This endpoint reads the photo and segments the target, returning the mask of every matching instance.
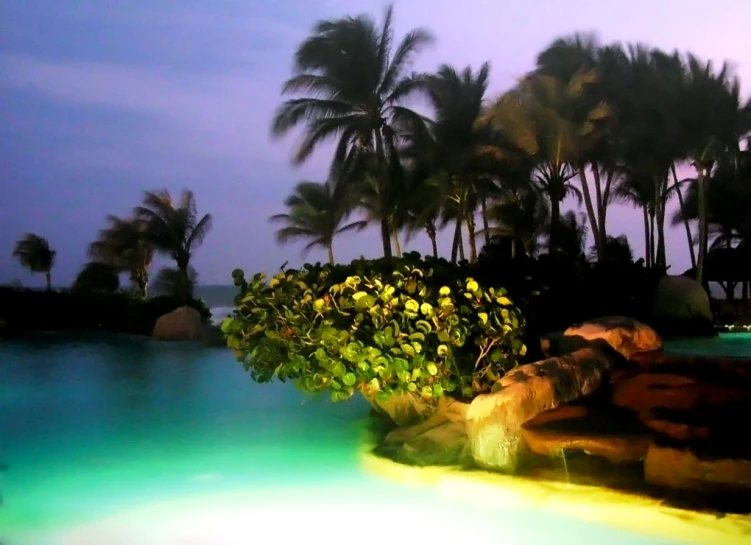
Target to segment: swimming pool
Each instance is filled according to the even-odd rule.
[[[744,332],[742,333],[720,333],[717,337],[703,338],[673,339],[665,341],[665,352],[688,355],[705,356],[746,357],[751,358],[751,332]]]
[[[0,508],[0,542],[4,545],[163,545],[267,543],[395,544],[464,542],[512,545],[603,544],[657,544],[681,543],[649,538],[540,509],[504,507],[454,500],[430,486],[403,484],[378,477],[363,469],[362,452],[368,409],[359,399],[335,405],[323,400],[306,400],[289,384],[255,385],[226,350],[124,337],[77,337],[49,335],[0,343],[0,461],[8,465],[1,484],[4,503]]]

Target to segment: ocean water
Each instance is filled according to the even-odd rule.
[[[463,502],[428,485],[399,483],[365,471],[363,463],[368,407],[359,399],[335,405],[323,399],[306,399],[289,384],[258,385],[252,382],[228,351],[190,344],[160,343],[147,339],[106,336],[66,336],[50,334],[0,343],[0,462],[6,468],[1,475],[0,542],[4,545],[208,545],[317,543],[366,545],[370,544],[465,543],[516,545],[601,544],[673,545],[682,541],[645,538],[648,529],[635,520],[629,532],[512,502],[501,509],[491,501]]]
[[[208,285],[202,286],[200,285],[196,287],[195,296],[203,300],[211,310],[212,314],[212,322],[219,325],[226,317],[230,316],[234,308],[234,299],[238,292],[238,288],[232,285]]]

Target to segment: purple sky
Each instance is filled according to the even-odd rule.
[[[277,246],[267,217],[282,210],[281,202],[298,179],[323,179],[331,156],[324,148],[302,167],[294,170],[288,161],[296,138],[274,141],[269,138],[270,116],[280,101],[280,85],[290,74],[293,50],[317,19],[364,12],[380,17],[385,3],[380,0],[275,0],[170,0],[105,3],[98,0],[58,2],[3,0],[0,15],[0,284],[17,279],[34,286],[44,279],[33,279],[10,258],[15,239],[30,230],[48,238],[58,253],[54,276],[57,284],[69,284],[86,258],[86,248],[109,213],[124,215],[138,202],[144,190],[165,187],[177,194],[184,186],[195,190],[200,211],[214,214],[214,230],[193,258],[202,284],[228,283],[233,267],[272,272],[285,261],[303,263],[299,245]],[[438,43],[419,58],[416,68],[430,70],[445,62],[462,67],[492,61],[491,94],[500,93],[532,67],[536,54],[556,37],[579,31],[595,31],[602,41],[640,41],[667,49],[689,50],[707,59],[730,61],[743,81],[751,81],[751,50],[748,46],[751,4],[741,0],[608,0],[522,0],[490,1],[403,0],[395,2],[397,34],[419,25],[434,31]],[[618,205],[609,217],[609,234],[628,234],[637,253],[644,252],[640,214]],[[380,255],[380,243],[374,230],[335,241],[337,259]],[[675,272],[682,272],[688,265],[686,242],[680,231],[671,230],[667,254]],[[424,252],[430,247],[421,236],[406,247]],[[308,260],[324,259],[322,252],[313,251]],[[444,235],[441,250],[447,254],[449,238]]]

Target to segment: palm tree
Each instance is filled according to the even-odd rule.
[[[111,215],[107,217],[109,226],[99,231],[98,238],[90,244],[88,252],[91,258],[114,267],[119,271],[127,271],[133,284],[138,288],[144,298],[148,295],[149,269],[153,261],[154,247],[149,238],[147,230],[148,224],[143,220],[130,218],[124,219]]]
[[[192,285],[189,279],[189,264],[193,252],[202,242],[212,227],[212,215],[206,214],[199,219],[194,194],[189,190],[183,190],[179,202],[175,202],[166,189],[159,191],[147,191],[144,196],[143,204],[134,209],[134,216],[145,223],[147,236],[154,249],[167,255],[174,259],[187,287],[183,297],[187,302],[192,296]]]
[[[557,246],[556,235],[560,222],[560,205],[568,194],[580,195],[580,191],[570,182],[577,172],[587,141],[595,131],[599,122],[609,116],[609,108],[604,104],[599,104],[590,109],[582,109],[581,104],[589,86],[597,80],[595,72],[577,72],[569,81],[562,81],[553,76],[538,74],[523,79],[515,89],[503,95],[491,105],[484,117],[507,135],[513,144],[536,162],[533,174],[534,181],[548,197],[551,207],[550,244],[552,250]]]
[[[351,198],[348,191],[331,181],[320,183],[309,181],[301,181],[295,187],[293,193],[284,201],[289,212],[282,214],[276,214],[269,219],[274,222],[283,222],[285,226],[276,231],[276,240],[282,243],[301,238],[311,240],[304,248],[304,253],[317,246],[327,249],[329,263],[334,264],[333,240],[336,235],[347,231],[363,229],[367,223],[360,220],[340,227],[352,211]]]
[[[588,259],[618,265],[629,264],[633,262],[634,258],[634,254],[627,237],[624,234],[616,237],[612,236],[608,236],[606,242],[604,259],[601,258],[596,245],[591,246],[589,253]]]
[[[279,137],[298,125],[305,125],[304,137],[294,157],[294,162],[299,164],[305,161],[319,144],[331,138],[338,139],[333,162],[335,171],[340,171],[347,162],[360,151],[364,150],[376,153],[381,210],[388,209],[392,203],[388,190],[387,157],[395,152],[397,128],[423,123],[421,116],[401,104],[408,98],[425,87],[425,78],[420,74],[405,75],[415,55],[434,40],[426,30],[416,29],[409,31],[393,50],[393,9],[390,5],[386,10],[383,24],[379,29],[373,19],[365,15],[320,21],[315,25],[313,34],[298,47],[295,57],[295,75],[284,84],[283,93],[304,95],[284,102],[275,113],[272,132]],[[384,256],[391,257],[391,234],[388,219],[384,217],[380,221]]]
[[[740,139],[748,128],[743,126],[744,114],[740,98],[740,82],[730,75],[729,66],[724,63],[716,73],[711,62],[704,63],[694,56],[689,54],[687,61],[688,79],[683,113],[684,117],[684,126],[688,135],[688,155],[697,173],[696,181],[699,229],[699,244],[696,274],[697,281],[702,282],[703,267],[708,247],[708,222],[705,184],[712,171],[714,164],[722,154],[729,150],[736,150]]]
[[[51,271],[54,265],[56,253],[50,246],[48,240],[33,233],[27,233],[22,238],[17,241],[12,255],[17,258],[22,266],[29,269],[33,273],[45,273],[47,290],[51,290]]]
[[[509,237],[512,241],[512,258],[516,255],[517,247],[521,248],[526,256],[533,257],[538,248],[539,241],[549,227],[550,215],[549,208],[544,198],[536,187],[523,189],[503,189],[491,202],[488,212],[491,225],[489,229],[491,236]]]

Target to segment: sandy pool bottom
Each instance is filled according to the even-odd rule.
[[[328,486],[245,489],[134,506],[97,521],[55,530],[54,534],[37,533],[19,536],[19,542],[43,545],[224,545],[316,543],[369,545],[430,543],[435,544],[463,543],[517,545],[631,544],[650,545],[684,544],[709,545],[748,545],[751,541],[751,517],[727,516],[722,518],[663,507],[652,500],[585,486],[530,481],[482,472],[463,472],[449,469],[405,467],[367,454],[362,460],[366,470],[378,478],[364,491],[361,482]],[[394,480],[403,485],[395,497]],[[14,545],[14,540],[2,545]]]

